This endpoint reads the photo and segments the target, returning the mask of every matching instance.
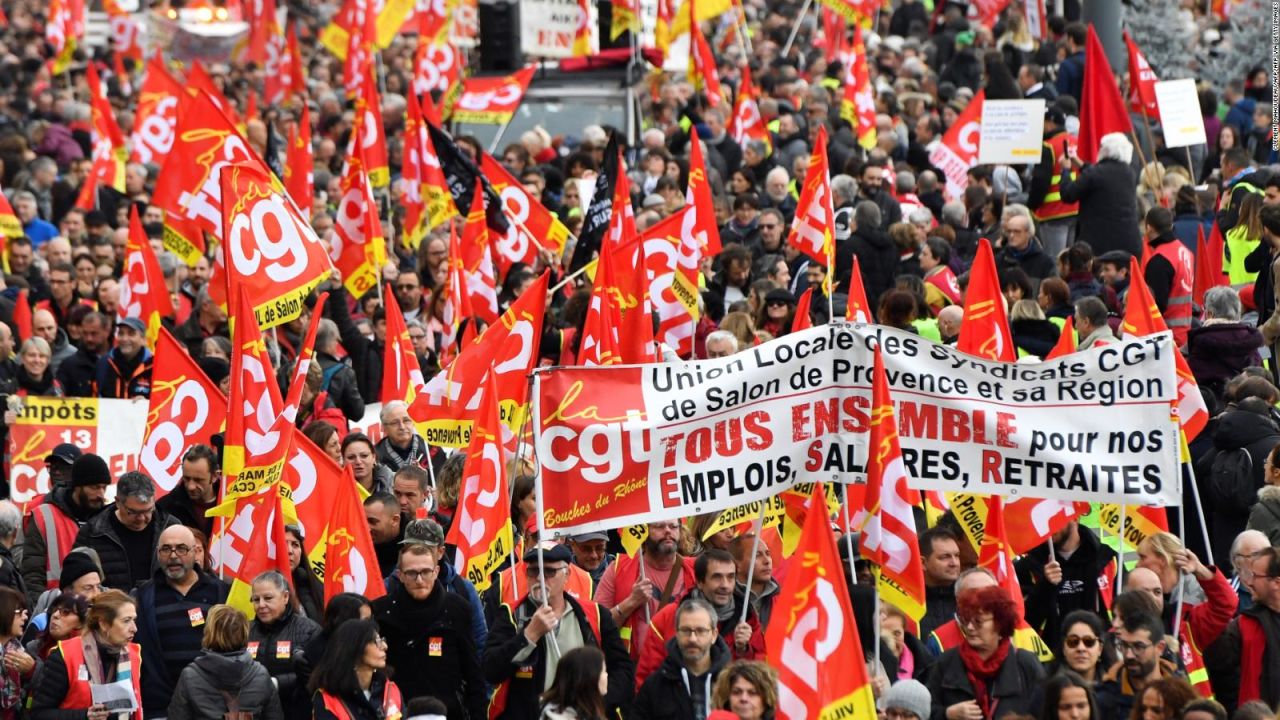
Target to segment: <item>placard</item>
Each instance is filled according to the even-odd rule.
[[[1207,137],[1195,82],[1191,77],[1182,79],[1155,82],[1156,101],[1159,111],[1161,128],[1165,139],[1165,146],[1170,148],[1207,144]]]
[[[594,34],[595,22],[593,17],[582,18],[582,7],[577,0],[520,0],[519,7],[521,26],[521,49],[527,55],[546,58],[566,58],[574,56],[574,43],[578,28],[584,23],[590,23]],[[593,10],[596,4],[590,3]]]
[[[978,163],[983,164],[1037,164],[1041,158],[1045,105],[1045,99],[1013,100],[987,100],[982,105]]]

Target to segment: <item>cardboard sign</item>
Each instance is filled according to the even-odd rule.
[[[588,27],[594,29],[594,18],[584,17],[578,0],[523,0],[520,4],[521,32],[521,49],[526,55],[549,58],[575,57],[574,46],[579,27],[588,22]]]
[[[978,163],[983,164],[1037,164],[1040,158],[1043,140],[1044,99],[1026,100],[986,100],[982,106]]]
[[[1166,147],[1180,147],[1207,144],[1207,138],[1194,79],[1185,78],[1177,80],[1162,81],[1155,84],[1156,100]]]

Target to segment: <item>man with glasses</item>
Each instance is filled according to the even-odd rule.
[[[1006,212],[1002,223],[1003,245],[997,253],[995,258],[998,269],[1002,271],[1020,267],[1031,279],[1039,280],[1056,275],[1056,261],[1045,253],[1036,237],[1034,224],[1030,216]]]
[[[1238,598],[1238,611],[1242,613],[1253,605],[1250,585],[1252,578],[1252,561],[1271,545],[1267,535],[1258,530],[1245,530],[1234,539],[1230,549],[1231,566],[1235,571],[1229,581]]]
[[[416,697],[433,696],[445,702],[450,717],[486,718],[487,697],[471,626],[471,609],[466,599],[444,589],[439,580],[439,566],[436,550],[420,542],[402,545],[398,563],[399,584],[388,594],[372,602],[373,616],[383,637],[387,639],[387,661],[396,671],[396,680],[407,703]]]
[[[598,647],[604,653],[608,676],[605,702],[610,718],[627,709],[632,693],[634,668],[620,634],[607,608],[586,598],[576,598],[565,591],[573,555],[566,546],[553,544],[528,550],[523,557],[528,590],[517,602],[507,595],[491,626],[483,654],[485,680],[499,687],[496,696],[504,705],[496,709],[498,718],[513,720],[538,718],[539,697],[553,682],[559,660],[570,650],[586,646]]]
[[[1096,689],[1099,705],[1103,710],[1099,717],[1129,717],[1134,703],[1141,695],[1146,686],[1165,677],[1181,675],[1173,664],[1161,658],[1167,645],[1162,621],[1157,617],[1140,612],[1125,617],[1122,625],[1115,633],[1115,649],[1122,660],[1104,675],[1103,680]]]
[[[1253,602],[1251,607],[1232,620],[1218,642],[1210,647],[1205,658],[1217,699],[1230,711],[1253,700],[1261,700],[1273,709],[1280,701],[1280,630],[1280,549],[1267,546],[1242,563],[1245,569],[1241,574],[1242,582],[1248,583]]]
[[[632,661],[639,660],[650,629],[649,622],[660,609],[695,585],[694,558],[680,556],[677,547],[681,526],[677,521],[652,522],[646,526],[647,536],[643,543],[639,559],[623,555],[605,571],[595,592],[595,601],[610,609],[613,622],[619,627],[624,641],[629,642]]]
[[[216,577],[205,572],[196,561],[198,542],[190,529],[182,525],[174,525],[165,529],[160,535],[156,556],[157,568],[152,579],[137,590],[138,612],[136,641],[142,646],[143,659],[142,698],[144,717],[165,717],[179,676],[184,668],[200,654],[206,618],[212,606],[225,602],[229,587]]]
[[[151,578],[154,571],[161,564],[157,561],[156,550],[162,530],[178,523],[172,516],[156,509],[156,491],[152,479],[139,471],[124,473],[117,481],[116,501],[105,508],[80,529],[74,544],[78,547],[88,547],[97,552],[103,571],[103,584],[109,588],[131,591]]]
[[[716,630],[716,609],[703,598],[692,597],[682,602],[676,612],[674,637],[666,643],[665,659],[659,670],[646,679],[637,696],[630,720],[645,720],[658,717],[696,720],[710,716],[712,692],[716,677],[730,661],[730,650]]]
[[[407,404],[400,400],[394,400],[384,404],[379,416],[384,436],[374,448],[378,463],[390,468],[394,472],[409,466],[426,467],[431,461],[430,451],[424,440],[417,433],[415,424],[409,414]]]

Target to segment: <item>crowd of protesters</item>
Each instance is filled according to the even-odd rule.
[[[1044,357],[1071,319],[1081,349],[1116,341],[1129,283],[1130,258],[1147,256],[1142,274],[1197,379],[1213,420],[1190,447],[1207,520],[1207,547],[1191,511],[1172,518],[1188,538],[1153,533],[1131,551],[1123,587],[1112,587],[1115,551],[1078,520],[1017,561],[1025,613],[984,567],[950,513],[920,534],[929,601],[923,621],[876,604],[854,541],[844,571],[881,715],[889,720],[1275,718],[1280,702],[1280,403],[1273,351],[1280,336],[1280,182],[1271,121],[1272,86],[1263,67],[1222,87],[1199,86],[1208,144],[1185,152],[1120,134],[1103,136],[1093,165],[1077,157],[1086,33],[1074,0],[1036,36],[1015,1],[989,26],[967,16],[966,2],[886,1],[865,38],[876,107],[875,145],[867,149],[841,111],[843,67],[827,57],[824,24],[792,1],[744,1],[751,43],[716,42],[719,79],[731,93],[749,64],[770,140],[735,141],[729,102],[714,107],[680,75],[662,75],[644,101],[639,145],[627,149],[637,227],[643,231],[684,206],[692,127],[700,136],[724,251],[702,263],[695,358],[722,357],[792,331],[799,295],[834,272],[832,297],[809,305],[814,324],[843,316],[853,279],[863,287],[877,322],[954,344],[963,319],[964,287],[981,238],[991,241],[1019,355]],[[415,251],[392,241],[382,276],[394,295],[354,298],[332,281],[298,425],[368,490],[365,511],[387,595],[374,601],[349,593],[329,598],[304,555],[302,529],[288,529],[291,575],[268,571],[252,582],[253,620],[227,605],[229,586],[209,569],[209,518],[221,481],[219,450],[200,444],[184,449],[181,486],[158,501],[154,480],[137,471],[114,477],[101,457],[61,444],[46,458],[51,492],[25,507],[0,500],[0,719],[105,720],[109,717],[364,720],[411,718],[768,718],[785,711],[765,639],[787,563],[748,533],[702,534],[713,518],[652,523],[638,556],[621,555],[616,532],[579,535],[560,543],[536,537],[534,465],[513,461],[512,529],[528,552],[502,568],[483,594],[457,570],[445,541],[457,504],[464,457],[423,443],[401,402],[381,406],[382,440],[347,430],[379,396],[386,343],[384,302],[399,305],[424,375],[439,372],[450,264],[448,227],[434,228]],[[227,391],[232,350],[225,311],[209,294],[210,257],[189,266],[163,248],[165,213],[148,203],[160,168],[130,163],[122,192],[102,186],[91,211],[74,207],[92,161],[86,62],[99,61],[123,133],[132,132],[141,78],[115,76],[106,52],[80,49],[69,72],[52,76],[44,31],[51,3],[5,0],[0,35],[0,181],[23,232],[7,238],[0,299],[0,392],[9,402],[8,426],[25,396],[147,398],[153,360],[142,321],[118,318],[129,210],[137,207],[178,312],[167,323],[210,379]],[[337,5],[312,1],[287,5],[303,51],[315,156],[312,225],[322,239],[332,233],[353,113],[342,92],[341,65],[315,39]],[[1044,154],[1036,166],[973,166],[962,194],[951,196],[933,152],[979,89],[990,99],[1045,98]],[[556,138],[537,128],[493,154],[576,235],[609,138],[609,128],[589,126]],[[819,128],[828,135],[836,262],[828,270],[786,242]],[[404,159],[404,93],[413,91],[413,38],[398,36],[380,55],[393,191]],[[573,364],[590,293],[583,280],[551,296],[540,351],[544,364]],[[269,107],[245,121],[249,146],[265,156],[297,121],[297,108]],[[1199,233],[1223,237],[1225,282],[1192,302]],[[263,337],[282,382],[288,378],[310,318],[309,313]],[[228,100],[243,111],[263,81],[261,69],[235,62],[212,73]],[[562,258],[550,256],[500,277],[500,305],[510,306],[545,266],[563,278]],[[98,688],[131,688],[137,711],[107,707]],[[386,238],[401,238],[403,211],[393,196],[383,220]],[[1202,28],[1220,24],[1199,2],[1179,8]],[[29,302],[31,337],[20,338],[14,307]],[[481,143],[463,134],[454,139],[474,159]],[[725,38],[727,25],[706,22],[709,38]],[[1033,647],[1017,631],[1026,624],[1043,642]]]

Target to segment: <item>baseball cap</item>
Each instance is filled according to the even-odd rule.
[[[118,320],[117,327],[124,326],[128,327],[140,333],[146,334],[146,325],[138,318],[129,317]]]
[[[56,445],[45,459],[46,466],[56,460],[71,466],[82,454],[81,450],[73,444],[67,443]]]
[[[400,541],[399,545],[414,544],[419,544],[431,547],[442,547],[445,543],[444,533],[441,526],[434,520],[427,518],[412,521],[405,527],[404,538]]]
[[[559,544],[543,543],[541,551],[542,563],[553,562],[560,562],[571,563],[573,559],[572,553],[566,546]],[[539,549],[536,545],[524,553],[523,561],[527,563],[539,563]]]
[[[573,542],[586,542],[599,540],[602,541],[608,541],[608,534],[604,532],[590,532],[572,536],[570,539]]]

